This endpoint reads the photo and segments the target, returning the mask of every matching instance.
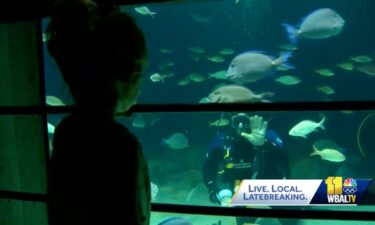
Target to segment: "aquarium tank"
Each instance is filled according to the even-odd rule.
[[[375,155],[374,133],[375,129],[375,112],[373,108],[357,110],[351,106],[375,101],[375,15],[373,11],[375,4],[373,0],[202,0],[198,1],[178,1],[133,5],[121,5],[121,10],[128,13],[134,18],[145,34],[148,51],[148,66],[144,72],[141,92],[137,105],[129,116],[119,115],[116,120],[132,131],[141,143],[148,162],[151,178],[152,202],[156,204],[174,204],[186,206],[197,206],[233,208],[221,200],[226,196],[231,198],[236,190],[232,182],[244,179],[326,179],[331,176],[360,179],[371,179],[375,177],[374,163]],[[243,218],[239,216],[192,215],[188,212],[183,213],[153,212],[151,225],[193,225],[287,224],[375,224],[369,221],[318,220],[270,218]],[[65,107],[75,104],[56,64],[47,51],[45,30],[50,18],[43,18],[42,23],[46,105],[53,107]],[[303,206],[247,206],[251,209],[257,208],[270,210],[285,209],[305,211],[314,210],[359,212],[375,211],[374,201],[366,205],[354,206],[309,205]],[[264,125],[265,138],[271,150],[260,153],[262,147],[254,147],[253,139],[242,132],[258,128],[255,121]],[[48,130],[50,142],[53,137],[54,129],[66,114],[49,113],[48,118]],[[319,108],[319,103],[326,107],[331,102],[335,104],[349,102],[348,108],[316,110],[311,109],[310,104]],[[245,109],[248,105],[271,106],[283,102],[283,108],[269,110]],[[288,103],[304,103],[306,108],[288,108]],[[137,112],[137,106],[152,105],[158,110],[153,112],[152,107]],[[232,108],[234,103],[240,103],[244,108]],[[211,106],[219,106],[218,110],[208,110]],[[370,185],[370,192],[375,193],[374,185]],[[174,111],[179,105],[184,109]]]

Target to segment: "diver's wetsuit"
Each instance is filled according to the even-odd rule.
[[[243,179],[281,179],[290,177],[290,172],[289,161],[285,151],[274,145],[271,140],[267,140],[265,144],[259,147],[252,145],[249,141],[244,138],[240,137],[235,138],[218,133],[209,148],[203,167],[203,176],[204,182],[210,193],[210,200],[217,203],[221,203],[218,199],[214,197],[220,190],[227,189],[234,191],[236,186]],[[253,220],[246,218],[247,219],[237,218],[237,224],[239,225],[245,222],[254,222],[255,218]]]

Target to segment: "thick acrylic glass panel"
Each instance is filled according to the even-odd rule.
[[[0,190],[19,191],[23,192],[44,193],[46,192],[46,176],[44,144],[42,121],[41,116],[27,115],[19,115],[13,116],[9,115],[0,115],[0,135],[1,139],[0,144]]]
[[[223,85],[234,84],[234,80],[225,79],[225,75],[232,60],[239,54],[252,50],[263,51],[266,56],[278,57],[281,51],[291,51],[293,56],[287,61],[296,68],[284,71],[282,67],[270,73],[261,73],[262,79],[256,80],[254,73],[238,66],[237,76],[246,78],[243,85],[252,90],[255,95],[247,91],[221,91],[222,97],[210,97],[209,102],[219,101],[270,101],[274,102],[287,101],[322,101],[375,100],[374,82],[375,64],[371,62],[375,55],[375,18],[371,10],[375,7],[375,2],[371,0],[363,0],[359,2],[352,0],[220,0],[211,1],[203,0],[194,2],[184,1],[172,3],[147,5],[148,9],[142,8],[135,10],[137,6],[123,6],[123,10],[130,13],[137,21],[146,36],[148,50],[149,64],[145,72],[139,103],[190,103],[207,102],[207,97],[215,89]],[[281,23],[288,23],[298,28],[304,17],[321,8],[330,8],[338,13],[345,22],[343,28],[339,33],[342,24],[335,19],[328,19],[330,26],[324,31],[318,28],[316,39],[302,33],[312,27],[301,26],[300,33],[296,46],[290,46],[286,30]],[[55,65],[45,49],[46,93],[61,98],[64,102],[72,103],[68,92]],[[256,59],[252,61],[245,58],[245,66],[250,61],[258,68],[263,61]],[[318,16],[317,21],[306,21],[314,25],[325,20]],[[45,28],[47,20],[43,20],[43,25]]]
[[[0,102],[0,106],[34,106],[42,104],[40,90],[44,87],[40,87],[41,72],[42,68],[39,67],[40,58],[38,41],[40,40],[40,35],[38,27],[38,22],[36,21],[25,21],[10,23],[4,23],[0,24]]]
[[[258,115],[263,117],[268,123],[268,130],[274,130],[283,142],[283,146],[274,153],[268,155],[267,159],[263,165],[267,168],[269,178],[279,178],[277,170],[273,168],[280,160],[280,153],[285,154],[289,160],[290,174],[289,179],[325,179],[329,176],[339,176],[366,179],[375,177],[373,162],[375,158],[373,135],[375,127],[375,113],[371,111],[337,111],[287,112],[266,112],[246,113],[250,116]],[[232,116],[238,113],[230,112],[189,112],[184,113],[135,113],[129,117],[117,117],[118,121],[130,129],[137,137],[141,143],[148,162],[155,195],[152,202],[195,205],[220,206],[209,201],[209,191],[203,180],[205,157],[213,143],[217,140],[217,132],[225,134],[229,137],[241,138],[234,135],[232,126]],[[305,138],[293,133],[289,134],[291,128],[304,120],[310,120],[316,123],[322,122],[321,126],[307,134]],[[313,151],[313,145],[319,150],[326,148],[333,148],[344,155],[345,159],[338,160],[333,158],[326,160],[318,156],[309,156]],[[293,208],[337,210],[366,211],[375,211],[375,207],[371,206],[343,207],[326,206],[322,207],[313,206],[301,207],[297,206]],[[49,115],[49,123],[56,125],[61,119],[62,115]],[[370,205],[375,205],[374,199],[362,199],[370,201]],[[215,163],[210,165],[205,169],[212,169]],[[245,178],[251,179],[251,175]]]
[[[321,112],[268,112],[246,113],[251,116],[260,115],[268,122],[268,129],[276,132],[282,141],[283,145],[279,150],[265,157],[265,161],[262,165],[266,168],[265,177],[271,179],[282,179],[278,173],[279,167],[275,167],[282,159],[284,152],[289,162],[286,167],[291,170],[289,179],[325,179],[329,176],[335,175],[344,177],[369,178],[375,178],[373,162],[375,158],[372,137],[375,126],[375,112],[365,111],[356,112],[348,111]],[[240,141],[242,137],[236,136],[232,127],[235,113],[225,113],[215,112],[195,113],[134,113],[131,118],[119,118],[120,122],[124,124],[134,132],[142,144],[145,153],[148,159],[152,182],[157,185],[159,191],[153,202],[164,203],[204,205],[216,206],[209,199],[209,191],[203,179],[204,175],[211,172],[219,173],[221,169],[213,169],[219,164],[229,164],[225,159],[225,143],[221,145],[223,153],[221,158],[217,159],[217,163],[205,163],[206,154],[211,152],[214,146],[218,146],[218,132]],[[319,150],[327,148],[334,148],[343,154],[346,159],[337,159],[333,158],[324,160],[324,156],[309,156],[313,151],[313,145]],[[312,120],[316,129],[310,130],[304,138],[301,133],[294,133],[291,128],[305,120]],[[339,210],[347,210],[374,211],[375,207],[367,207],[339,207]],[[338,207],[323,207],[329,211]],[[221,179],[228,180],[232,179],[223,175]],[[313,209],[317,207],[302,207],[306,209]],[[251,178],[250,172],[248,177],[242,177],[249,179]],[[371,204],[375,204],[373,199]],[[275,137],[271,135],[270,139]]]
[[[237,222],[245,222],[245,224],[273,225],[337,225],[375,225],[375,222],[367,221],[355,221],[333,220],[309,220],[289,219],[267,218],[237,217],[239,218],[232,217],[200,215],[175,214],[169,213],[165,213],[153,212],[151,216],[151,221],[150,225],[161,225],[165,221],[169,220],[171,222],[181,222],[175,224],[188,225],[192,224],[197,225],[233,225]],[[239,225],[242,223],[237,223]]]
[[[174,213],[170,213],[152,212],[151,215],[150,225],[159,225],[163,222],[167,221],[169,218],[170,222],[175,221],[179,221],[181,222],[176,224],[190,225],[189,222],[192,224],[200,224],[219,225],[221,220],[221,225],[231,224],[235,224],[235,221],[236,222],[234,217],[222,216],[199,215],[178,214]],[[181,223],[184,222],[186,223]]]
[[[26,201],[15,200],[3,199],[0,198],[0,224],[5,225],[48,225],[47,211],[47,207],[45,203],[34,202]]]

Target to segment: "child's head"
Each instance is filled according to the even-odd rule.
[[[97,5],[89,0],[64,0],[58,2],[52,14],[51,21],[48,27],[48,47],[49,51],[58,64],[64,78],[68,85],[77,104],[90,105],[114,110],[120,99],[120,110],[126,110],[135,102],[139,92],[139,86],[142,70],[146,60],[146,47],[144,35],[130,16],[113,7],[101,7]]]

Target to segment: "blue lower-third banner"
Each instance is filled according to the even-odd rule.
[[[324,180],[317,179],[311,180],[294,179],[288,180],[243,180],[233,196],[231,203],[231,205],[245,206],[250,205],[356,205],[360,204],[362,197],[367,190],[372,180],[370,179],[360,179],[337,177],[329,177]]]

